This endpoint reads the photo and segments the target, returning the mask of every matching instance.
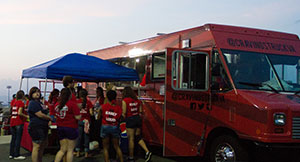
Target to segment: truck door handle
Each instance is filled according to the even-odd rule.
[[[176,126],[175,120],[173,119],[168,119],[168,125],[171,126]]]

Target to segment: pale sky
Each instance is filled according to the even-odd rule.
[[[7,101],[7,84],[12,86],[11,93],[15,93],[19,87],[22,70],[69,53],[76,52],[86,54],[87,52],[116,45],[121,41],[125,42],[129,42],[155,36],[158,33],[169,33],[210,23],[250,27],[292,33],[300,35],[300,0],[253,0],[249,1],[239,0],[216,0],[212,1],[202,0],[104,0],[4,0],[0,0],[0,52],[1,56],[0,73],[0,101]]]

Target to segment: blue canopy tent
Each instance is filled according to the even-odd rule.
[[[22,74],[22,78],[20,86],[21,89],[23,78],[36,78],[45,79],[49,79],[62,80],[63,77],[67,75],[72,76],[74,80],[88,82],[94,82],[117,81],[138,81],[139,79],[138,74],[136,70],[124,67],[96,57],[77,53],[72,53],[35,66],[27,69],[23,70]]]
[[[35,66],[27,69],[23,70],[22,74],[22,78],[30,78],[51,79],[55,79],[60,80],[66,75],[72,76],[75,80],[82,81],[92,82],[109,81],[138,81],[139,79],[137,72],[133,69],[127,68],[93,56],[83,55],[85,54],[72,53]]]

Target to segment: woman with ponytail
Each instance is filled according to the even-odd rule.
[[[57,127],[58,136],[60,143],[60,149],[57,153],[55,158],[55,162],[60,162],[65,154],[66,154],[66,158],[67,162],[69,162],[73,161],[73,151],[75,147],[77,136],[78,138],[78,119],[79,121],[81,117],[80,115],[80,111],[77,105],[76,101],[72,100],[72,93],[69,88],[62,88],[60,98],[58,102],[55,106],[55,112]]]
[[[89,153],[88,155],[89,149],[89,138],[90,140],[89,131],[89,126],[91,119],[92,114],[93,116],[93,106],[90,100],[87,99],[88,91],[85,89],[81,89],[79,92],[79,97],[78,101],[77,101],[80,106],[80,112],[81,118],[79,122],[78,123],[79,127],[78,128],[79,134],[79,138],[78,138],[75,151],[76,151],[76,157],[79,157],[80,155],[80,149],[82,148],[82,144],[84,144],[84,147],[85,157],[89,157]]]
[[[100,135],[101,124],[102,122],[100,118],[98,120],[98,117],[102,116],[98,114],[100,114],[100,109],[103,104],[105,99],[103,89],[101,87],[97,87],[96,90],[96,100],[94,102],[94,117],[91,117],[90,134],[90,140],[93,141],[98,141],[99,147],[100,148],[102,148],[102,141]]]
[[[104,162],[109,162],[109,153],[110,139],[115,150],[118,158],[120,162],[123,162],[123,155],[119,146],[119,141],[120,131],[119,124],[120,118],[122,114],[122,110],[120,106],[116,105],[116,98],[117,94],[114,90],[109,90],[107,93],[108,103],[104,104],[102,107],[101,114],[102,118],[101,135],[103,146]]]
[[[56,104],[58,100],[59,94],[59,90],[57,89],[55,89],[50,93],[48,103],[49,113],[52,119],[52,121],[55,121],[54,115],[55,113],[54,109]]]
[[[126,131],[128,136],[129,152],[128,162],[130,162],[134,161],[134,153],[135,139],[145,152],[145,161],[147,162],[151,160],[152,152],[150,152],[145,143],[141,135],[142,119],[141,117],[142,113],[142,102],[137,98],[136,94],[132,89],[131,87],[125,87],[123,91],[122,112],[123,119],[124,117],[126,121]]]

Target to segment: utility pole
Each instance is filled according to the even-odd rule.
[[[8,101],[7,102],[9,106],[10,102],[9,104],[10,101],[10,89],[13,87],[9,85],[6,87],[8,90]]]

